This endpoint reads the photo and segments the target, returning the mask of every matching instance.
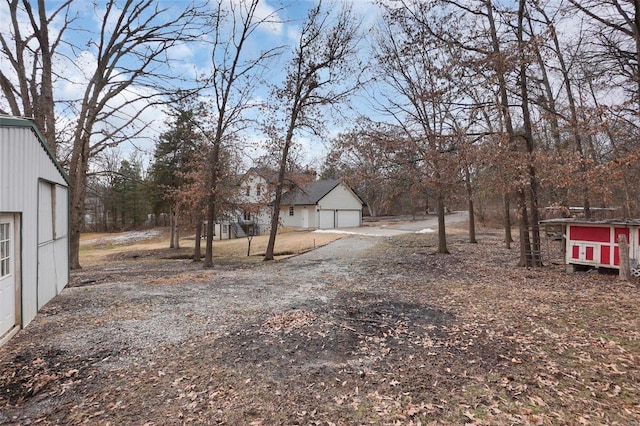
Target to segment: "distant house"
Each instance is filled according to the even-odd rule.
[[[351,227],[357,227],[362,225],[362,213],[364,202],[355,192],[338,180],[320,180],[292,190],[284,194],[281,202],[280,215],[280,220],[283,226],[307,229],[310,228],[325,229]]]
[[[233,201],[232,206],[219,215],[214,228],[214,239],[221,240],[245,237],[249,231],[255,235],[263,235],[270,229],[271,213],[272,209],[270,204],[277,179],[277,173],[272,169],[265,167],[252,167],[245,173],[238,177],[237,185],[238,189]]]
[[[272,199],[277,179],[277,175],[274,170],[264,167],[252,167],[239,179],[239,211],[236,213],[238,222],[248,222],[255,223],[259,226],[261,230],[266,230],[270,227],[271,213],[272,209],[269,204]]]
[[[68,192],[69,182],[64,172],[48,148],[42,136],[31,120],[0,115],[0,345],[8,340],[18,329],[27,325],[36,315],[37,311],[61,291],[69,283]]]

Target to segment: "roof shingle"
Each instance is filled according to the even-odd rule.
[[[340,184],[340,180],[320,180],[289,191],[283,195],[281,203],[283,205],[315,205],[325,196],[336,187]]]

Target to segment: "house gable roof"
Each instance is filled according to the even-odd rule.
[[[340,180],[320,180],[289,191],[283,195],[281,203],[283,205],[316,205],[319,201],[340,184]]]
[[[8,127],[29,128],[35,134],[36,138],[63,178],[66,183],[70,185],[69,179],[66,173],[51,151],[44,138],[33,121],[31,119],[27,118],[0,115],[0,127]]]
[[[270,184],[275,184],[277,181],[277,171],[274,170],[267,167],[252,167],[239,179],[241,183],[245,178],[251,174],[255,174],[261,177]]]

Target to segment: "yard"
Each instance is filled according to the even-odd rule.
[[[517,251],[503,249],[499,231],[483,230],[476,245],[466,243],[464,234],[453,230],[449,238],[450,255],[437,255],[435,234],[409,234],[391,238],[348,236],[325,246],[317,234],[292,234],[307,241],[304,248],[281,248],[280,252],[308,252],[267,264],[257,256],[218,260],[217,267],[206,271],[183,256],[170,256],[169,250],[137,240],[115,244],[97,240],[84,246],[86,268],[72,275],[72,286],[43,308],[36,320],[0,350],[0,424],[325,424],[640,424],[640,291],[635,283],[620,283],[615,275],[592,273],[565,274],[560,264],[538,269],[515,268]]]

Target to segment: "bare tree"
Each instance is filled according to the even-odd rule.
[[[628,84],[626,85],[635,106],[630,109],[636,114],[640,105],[640,3],[636,0],[569,0],[575,9],[585,14],[594,25],[594,45],[598,48],[593,54],[600,62],[604,59],[614,72],[609,73],[616,81],[621,76]]]
[[[266,61],[278,53],[278,48],[263,51],[256,55],[247,57],[246,46],[247,42],[261,26],[274,21],[275,15],[259,17],[256,12],[260,0],[233,1],[229,0],[218,0],[216,19],[214,23],[212,64],[213,72],[207,83],[212,91],[213,104],[216,121],[210,140],[211,149],[209,159],[208,194],[206,220],[208,222],[204,263],[205,268],[213,266],[213,243],[214,225],[219,208],[218,187],[221,175],[220,158],[223,145],[234,139],[246,123],[244,115],[247,109],[257,106],[251,103],[254,89],[260,81],[262,67]]]
[[[68,137],[69,152],[66,160],[70,181],[70,268],[79,268],[79,239],[83,224],[87,175],[92,158],[105,149],[141,135],[148,122],[141,120],[145,111],[164,102],[174,80],[167,67],[168,51],[179,42],[196,38],[201,27],[196,6],[190,5],[180,10],[160,6],[156,0],[109,0],[94,11],[100,18],[97,32],[80,27],[83,37],[69,37],[71,20],[68,15],[70,2],[65,2],[47,18],[44,0],[38,0],[39,20],[31,10],[33,2],[22,0],[23,7],[30,19],[34,35],[20,36],[17,10],[18,0],[9,1],[17,47],[13,62],[19,89],[15,90],[9,77],[0,77],[4,95],[10,105],[15,105],[15,99],[19,97],[26,102],[22,114],[42,113],[43,130],[51,139],[61,143],[60,135],[55,135],[53,102],[65,107],[66,120],[72,124]],[[63,100],[53,96],[52,78],[68,78],[70,73],[57,73],[53,68],[53,55],[64,41],[69,66],[76,66],[87,81],[78,82],[83,88],[80,98]],[[65,19],[54,40],[50,40],[52,22],[56,16],[65,13]],[[75,59],[84,53],[93,58],[89,69]],[[3,54],[9,55],[8,43],[3,39]]]
[[[335,15],[319,3],[310,10],[302,26],[299,38],[282,87],[276,90],[276,99],[280,100],[284,109],[284,137],[278,135],[280,131],[272,128],[273,141],[279,148],[279,164],[277,181],[274,196],[270,235],[264,260],[273,260],[279,217],[279,213],[290,151],[297,131],[305,128],[318,132],[322,126],[316,121],[320,107],[335,105],[345,100],[356,86],[346,86],[345,82],[351,80],[358,38],[357,25],[349,8],[345,6]]]
[[[34,8],[29,0],[5,0],[8,7],[11,20],[8,30],[0,32],[0,57],[6,59],[14,78],[9,74],[8,69],[0,69],[0,88],[10,111],[0,111],[18,116],[32,117],[39,130],[42,132],[49,147],[55,156],[57,150],[56,119],[53,89],[55,74],[53,67],[53,60],[69,26],[73,21],[69,15],[69,6],[73,0],[65,0],[51,12],[47,13],[44,0],[37,0]],[[60,20],[54,39],[50,40],[49,27],[54,20]],[[22,12],[27,16],[29,32],[24,33],[20,25]]]
[[[332,140],[332,145],[326,161],[324,175],[331,174],[330,178],[335,179],[340,178],[360,195],[366,203],[371,217],[398,211],[393,209],[398,199],[410,185],[403,179],[405,172],[411,166],[403,162],[404,158],[396,149],[401,145],[406,145],[404,133],[399,126],[376,123],[367,118],[361,117],[356,122],[354,128],[340,134]]]
[[[517,38],[518,42],[519,74],[518,82],[520,91],[523,126],[522,138],[524,138],[527,155],[526,160],[526,177],[528,181],[527,188],[531,219],[527,230],[521,225],[521,240],[524,232],[526,232],[525,241],[530,240],[529,244],[525,248],[525,257],[520,260],[520,266],[542,266],[540,250],[541,245],[539,228],[538,181],[534,156],[535,142],[534,142],[530,108],[528,78],[527,70],[529,63],[527,48],[527,42],[525,38],[525,20],[528,15],[526,0],[520,0],[518,10]]]
[[[168,93],[163,87],[173,87],[169,82],[171,78],[166,72],[167,51],[178,43],[196,36],[193,32],[200,29],[195,9],[191,7],[181,11],[160,7],[154,0],[129,0],[122,3],[111,0],[105,4],[97,36],[88,43],[95,55],[95,66],[84,89],[81,99],[73,101],[76,119],[71,142],[72,149],[68,166],[71,185],[70,200],[71,215],[70,222],[70,267],[79,269],[79,240],[83,222],[83,210],[86,191],[85,182],[91,158],[104,149],[140,135],[148,124],[141,120],[143,112],[164,102]],[[133,102],[137,106],[135,110],[130,107]]]
[[[426,184],[432,188],[436,199],[436,209],[438,217],[438,253],[448,253],[445,224],[445,201],[452,182],[458,179],[458,170],[454,153],[456,149],[455,118],[465,110],[461,88],[464,83],[461,52],[436,32],[446,32],[448,37],[454,38],[457,30],[455,22],[451,20],[440,10],[427,3],[406,1],[399,7],[386,7],[385,24],[376,43],[376,55],[382,79],[387,89],[384,93],[385,109],[404,130],[411,148],[417,155],[415,159]]]

